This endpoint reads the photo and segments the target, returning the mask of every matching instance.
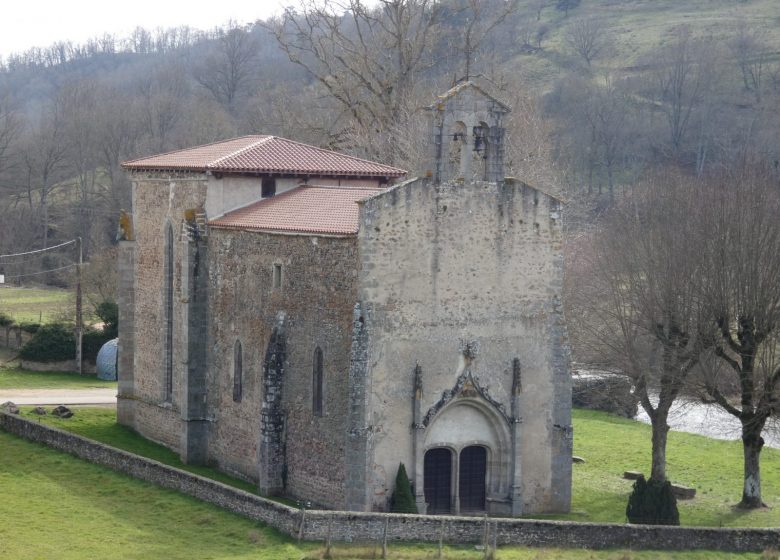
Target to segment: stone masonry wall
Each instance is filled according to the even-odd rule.
[[[437,542],[441,539],[448,544],[471,544],[483,542],[486,524],[482,518],[345,512],[341,511],[301,511],[208,479],[93,441],[0,411],[0,429],[33,442],[40,443],[110,469],[199,499],[248,518],[266,523],[287,535],[309,541],[324,541],[329,535],[333,541],[352,542],[378,542],[386,530],[388,541],[416,541]],[[497,545],[512,545],[602,549],[619,548],[634,550],[712,550],[732,552],[758,552],[780,548],[780,532],[776,529],[732,529],[650,526],[542,521],[503,518],[488,520],[488,542],[492,543],[494,533]]]
[[[131,240],[124,240],[119,242],[117,265],[117,300],[119,320],[119,332],[117,364],[118,391],[117,404],[117,422],[135,429],[134,370],[135,338],[135,242]]]
[[[183,331],[182,280],[182,252],[187,246],[181,238],[181,227],[185,210],[202,207],[205,203],[207,178],[202,174],[145,173],[133,175],[133,216],[135,239],[135,292],[134,389],[134,428],[147,437],[177,450],[180,444],[181,422],[180,412],[181,384],[186,366]],[[168,223],[172,225],[174,244],[174,289],[173,392],[170,402],[165,402],[164,334],[164,261],[165,231]]]
[[[366,426],[372,463],[368,475],[374,495],[368,507],[384,511],[399,461],[405,462],[411,479],[422,485],[422,457],[415,457],[412,441],[414,370],[419,363],[422,374],[422,416],[440,400],[444,391],[451,391],[466,367],[495,402],[510,412],[513,360],[518,358],[521,371],[519,463],[524,513],[568,510],[570,500],[571,472],[570,382],[565,332],[559,302],[562,283],[561,229],[558,202],[523,184],[459,183],[436,185],[426,181],[414,181],[395,187],[362,203],[360,238],[361,279],[359,296],[370,338],[368,362],[371,366]],[[496,500],[508,499],[509,489],[494,478],[487,483]],[[459,436],[457,428],[443,435],[457,445]],[[470,356],[468,363],[464,357],[466,347]]]
[[[258,452],[263,394],[263,365],[271,334],[280,312],[285,313],[284,330],[287,362],[283,372],[282,409],[285,414],[287,494],[330,507],[344,507],[344,455],[352,310],[356,299],[357,262],[355,238],[273,234],[212,228],[209,236],[210,274],[210,314],[209,415],[212,425],[209,441],[209,459],[222,469],[251,480],[258,480]],[[314,350],[318,346],[322,349],[324,361],[324,415],[318,418],[312,414],[312,379]],[[233,351],[236,340],[240,340],[243,350],[243,394],[240,403],[233,400]],[[282,266],[281,288],[273,288],[272,276],[275,263]]]

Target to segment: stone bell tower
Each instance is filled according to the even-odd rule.
[[[480,181],[498,183],[504,180],[503,158],[505,130],[502,122],[504,115],[510,111],[509,107],[488,94],[472,82],[463,82],[439,97],[438,101],[428,108],[432,117],[432,132],[433,138],[429,172],[437,184],[458,181],[469,183]]]

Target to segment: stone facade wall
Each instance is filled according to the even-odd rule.
[[[119,331],[117,351],[117,375],[118,387],[117,410],[117,422],[135,429],[134,370],[134,349],[136,333],[135,324],[135,242],[131,240],[119,241],[117,265],[117,301],[119,324]]]
[[[365,431],[369,456],[367,488],[373,491],[368,508],[385,510],[399,461],[404,462],[419,494],[422,486],[422,454],[430,443],[430,427],[418,434],[426,443],[417,454],[412,437],[415,365],[421,366],[421,413],[424,417],[468,371],[505,415],[510,417],[514,359],[519,362],[518,437],[517,465],[521,483],[522,506],[511,513],[568,510],[570,501],[571,463],[570,381],[566,341],[560,306],[562,279],[562,240],[558,202],[525,185],[512,183],[433,184],[425,180],[401,184],[362,203],[359,238],[361,279],[359,295],[369,339],[366,425],[352,428]],[[496,474],[488,483],[488,499],[507,500],[512,482]],[[456,448],[462,444],[457,426],[442,435]],[[492,460],[503,460],[493,451]]]
[[[309,511],[303,512],[220,483],[93,441],[13,415],[0,412],[0,429],[28,440],[40,443],[132,477],[181,492],[245,517],[266,523],[286,535],[310,541],[324,541],[329,535],[333,541],[352,542],[379,542],[386,528],[388,541],[415,541],[438,542],[441,538],[445,544],[470,544],[484,542],[485,524],[483,518],[342,512],[338,511]],[[497,545],[512,545],[599,549],[622,548],[633,550],[712,550],[732,552],[757,552],[780,549],[780,532],[776,529],[734,529],[649,526],[504,519],[488,519],[488,543],[492,543],[494,533]]]
[[[291,495],[330,507],[344,507],[344,451],[346,432],[347,392],[352,311],[357,291],[357,250],[355,237],[328,237],[304,235],[283,235],[212,228],[209,237],[210,311],[209,416],[212,421],[208,458],[222,469],[251,480],[258,479],[258,460],[263,392],[263,366],[271,335],[280,313],[284,313],[286,356],[282,394],[282,410],[286,417],[286,490]],[[324,416],[317,417],[312,414],[312,379],[314,350],[318,346],[322,349],[324,360]],[[240,402],[233,401],[233,370],[234,348],[237,339],[241,342],[243,353],[243,394]],[[274,265],[282,265],[282,287],[274,289],[272,277]]]
[[[133,228],[135,235],[134,265],[135,269],[134,302],[134,324],[133,372],[134,428],[147,437],[175,449],[179,449],[181,429],[180,402],[182,393],[181,384],[186,366],[184,362],[186,337],[183,328],[182,283],[182,253],[188,245],[181,237],[181,226],[185,210],[203,207],[206,198],[207,178],[201,174],[144,173],[133,176]],[[168,223],[172,225],[174,244],[174,264],[173,389],[170,402],[165,401],[165,384],[164,265],[165,231]]]

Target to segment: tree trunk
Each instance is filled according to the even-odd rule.
[[[765,506],[761,498],[760,465],[759,460],[764,441],[760,434],[762,428],[743,426],[743,435],[744,475],[743,494],[739,507],[747,509],[753,509]]]
[[[670,428],[667,423],[668,414],[665,412],[657,411],[655,417],[651,418],[652,434],[652,462],[650,480],[658,482],[662,482],[666,481],[666,449],[668,432]]]

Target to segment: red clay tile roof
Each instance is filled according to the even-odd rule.
[[[326,187],[304,185],[273,197],[267,198],[227,214],[209,222],[210,227],[246,230],[330,234],[353,234],[358,231],[359,211],[358,201],[384,191],[383,189],[364,187]]]
[[[205,145],[127,161],[122,164],[125,169],[136,170],[187,170],[203,172],[210,171],[224,173],[260,173],[314,176],[385,177],[400,177],[406,174],[404,170],[323,149],[274,136],[257,135],[241,137]]]

